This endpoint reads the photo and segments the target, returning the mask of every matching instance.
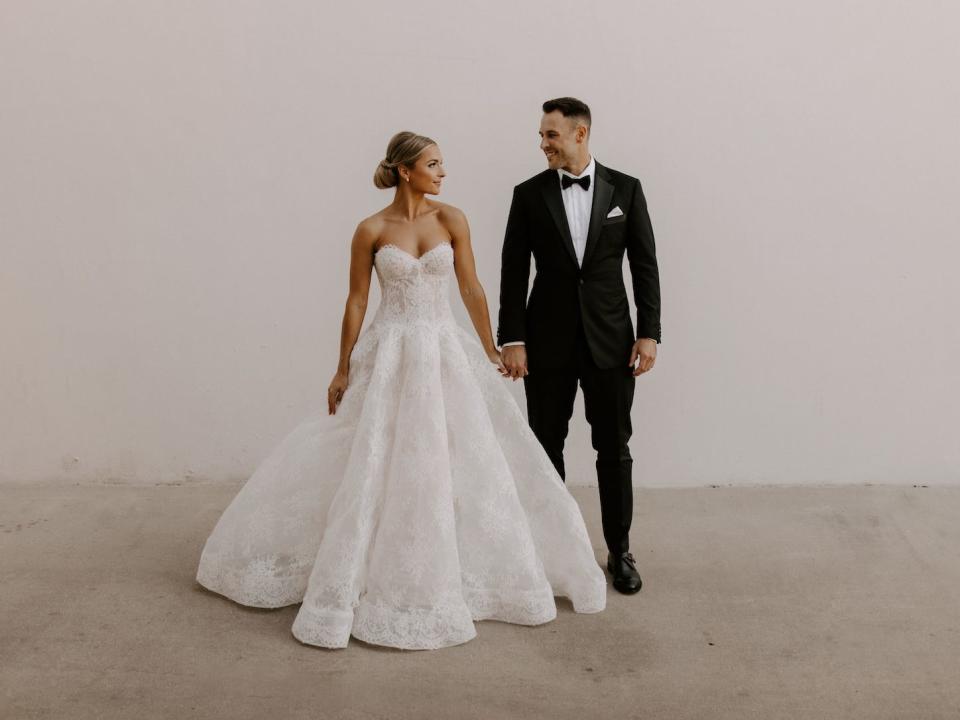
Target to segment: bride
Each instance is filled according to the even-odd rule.
[[[332,648],[346,647],[350,636],[369,643],[409,649],[433,649],[464,643],[477,635],[473,621],[491,619],[526,625],[546,623],[556,617],[555,595],[569,597],[576,612],[595,613],[605,608],[606,580],[595,558],[581,514],[499,375],[505,372],[493,339],[484,292],[477,277],[467,221],[461,210],[426,197],[438,194],[445,174],[439,146],[427,137],[404,131],[393,137],[373,179],[378,188],[397,187],[392,204],[360,223],[352,240],[349,291],[342,327],[340,363],[328,390],[328,407],[311,413],[270,452],[223,513],[202,549],[197,578],[203,586],[247,606],[274,608],[302,602],[291,631],[303,643]],[[447,294],[451,267],[480,342],[455,322]],[[370,326],[361,333],[373,269],[381,287],[381,300]]]

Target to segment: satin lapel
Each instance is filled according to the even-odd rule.
[[[601,225],[613,194],[613,185],[607,180],[606,173],[602,166],[597,162],[595,176],[595,188],[593,197],[589,227],[584,253],[583,266],[586,266],[596,246],[601,229]]]
[[[572,242],[572,238],[562,200],[560,182],[556,172],[547,175],[542,187],[543,195],[550,213],[559,231],[564,244],[574,263],[578,264],[575,250]]]

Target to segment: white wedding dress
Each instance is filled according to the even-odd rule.
[[[454,251],[446,241],[418,258],[390,244],[376,251],[374,264],[383,294],[377,313],[352,350],[348,387],[335,416],[324,407],[300,422],[264,460],[223,513],[204,546],[196,578],[202,585],[243,605],[270,608],[302,603],[291,630],[300,642],[331,648],[345,647],[351,635],[365,642],[408,649],[432,649],[463,643],[475,637],[475,620],[490,619],[526,625],[546,623],[556,617],[555,594],[569,597],[576,612],[593,613],[605,609],[606,579],[594,556],[581,513],[530,428],[502,378],[476,339],[455,322],[447,295]]]

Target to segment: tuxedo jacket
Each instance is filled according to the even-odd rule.
[[[640,338],[661,339],[659,278],[652,227],[639,180],[596,163],[593,200],[582,266],[578,264],[564,208],[558,171],[551,168],[514,187],[502,252],[498,345],[515,341],[525,342],[529,369],[559,367],[571,362],[580,323],[592,358],[599,368],[627,367],[633,343]],[[622,271],[624,252],[628,260],[637,315],[635,329],[632,325]],[[536,269],[532,290],[529,286],[531,257]],[[622,214],[607,217],[618,206]]]

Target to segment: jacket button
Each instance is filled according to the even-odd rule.
[[[584,284],[584,280],[582,279],[583,278],[579,279],[579,284],[582,286]]]

